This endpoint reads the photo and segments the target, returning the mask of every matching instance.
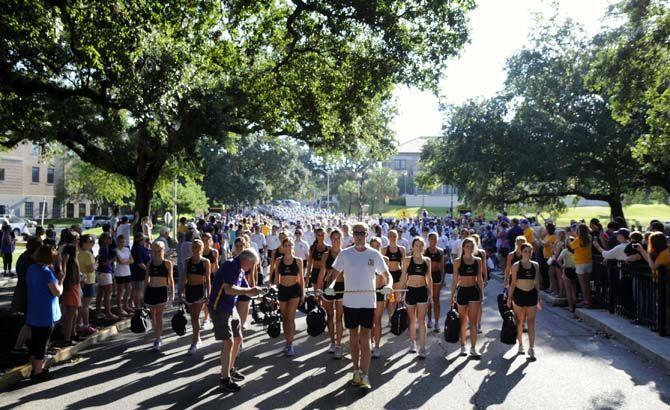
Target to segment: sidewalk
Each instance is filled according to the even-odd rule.
[[[625,318],[612,314],[605,310],[577,308],[575,314],[587,324],[612,336],[618,341],[633,351],[643,356],[649,360],[660,365],[666,371],[670,372],[670,338],[665,338],[645,327],[632,324]],[[566,306],[565,298],[559,298],[549,295],[544,292],[540,292],[543,302],[552,306]],[[502,272],[491,272],[491,277],[496,279],[502,281]]]

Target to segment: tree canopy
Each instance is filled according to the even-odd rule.
[[[135,206],[142,216],[148,214],[155,187],[166,163],[198,162],[201,142],[230,148],[231,135],[260,134],[270,136],[289,136],[306,142],[317,149],[353,152],[361,143],[374,150],[389,144],[392,85],[400,83],[436,90],[439,77],[447,61],[467,40],[467,12],[475,6],[472,0],[417,1],[301,0],[267,2],[167,0],[144,0],[132,2],[7,0],[0,7],[0,144],[10,147],[25,139],[40,143],[61,142],[86,162],[131,179],[135,188]]]

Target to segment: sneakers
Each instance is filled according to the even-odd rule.
[[[187,353],[191,355],[196,353],[198,349],[198,343],[192,343]]]
[[[87,326],[84,331],[89,335],[97,332],[98,331],[97,328],[96,328],[92,326]]]
[[[340,346],[336,346],[336,348],[334,352],[334,359],[340,360],[343,356],[343,350],[344,350],[343,346],[339,345]]]
[[[326,351],[330,354],[334,354],[337,348],[337,347],[335,343],[331,343],[329,349]]]
[[[416,342],[410,342],[410,347],[409,352],[412,353],[417,353],[417,349]]]
[[[528,352],[529,360],[534,361],[536,360],[534,349],[535,348],[530,348]]]
[[[292,345],[288,345],[286,349],[286,356],[290,357],[295,356],[295,351]]]
[[[380,349],[379,347],[375,347],[372,349],[371,356],[374,359],[376,359],[380,357]]]
[[[525,353],[525,351],[523,345],[519,345],[517,355],[524,355]]]
[[[53,377],[52,376],[49,371],[50,370],[45,368],[41,373],[36,375],[31,372],[30,378],[31,382],[36,383],[37,383],[49,380]]]
[[[238,392],[241,390],[241,386],[240,386],[231,378],[220,378],[220,385],[225,391],[232,392]]]
[[[245,380],[245,375],[240,372],[236,368],[232,368],[230,373],[233,381],[237,382]]]
[[[418,354],[419,359],[425,359],[427,355],[427,351],[426,351],[425,347],[421,347]]]
[[[204,320],[201,326],[202,331],[203,330],[207,330],[211,329],[212,325],[212,323],[210,319],[206,319],[208,320]]]
[[[362,380],[360,373],[358,370],[354,370],[353,377],[351,381],[351,384],[355,386],[361,386]]]
[[[155,340],[153,344],[152,349],[153,351],[160,352],[162,345],[161,340]]]
[[[458,355],[463,356],[467,356],[467,352],[465,346],[461,346],[460,350],[460,354]]]
[[[439,322],[440,321],[436,320],[433,328],[433,332],[436,333],[440,333],[440,329]]]
[[[427,328],[433,328],[433,322],[430,318],[427,323]]]
[[[481,357],[481,356],[474,346],[470,348],[470,357],[475,358],[477,359]]]
[[[361,380],[359,385],[362,389],[367,390],[371,390],[371,387],[368,376],[364,374],[362,374],[360,378]]]

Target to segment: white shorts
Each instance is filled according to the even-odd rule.
[[[575,266],[575,270],[577,274],[582,274],[591,273],[593,269],[593,267],[592,263],[588,263],[584,264],[576,264]]]
[[[97,281],[100,286],[105,286],[114,284],[113,283],[112,274],[110,273],[98,273],[97,276]]]

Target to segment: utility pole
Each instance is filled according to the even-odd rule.
[[[173,182],[174,186],[173,185],[174,190],[173,205],[173,237],[176,241],[177,239],[177,221],[178,217],[177,216],[177,178],[175,177]]]

